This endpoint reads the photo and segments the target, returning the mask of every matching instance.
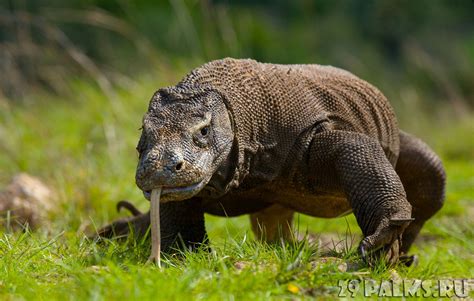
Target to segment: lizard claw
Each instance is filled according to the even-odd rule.
[[[361,258],[365,264],[370,265],[370,261],[368,255],[367,247],[364,242],[361,242],[359,246],[358,250],[360,254]]]
[[[416,255],[409,255],[411,256],[405,255],[403,255],[399,257],[399,262],[404,265],[408,267],[414,266],[415,267],[418,265],[419,261],[419,257]]]

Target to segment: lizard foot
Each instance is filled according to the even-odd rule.
[[[373,266],[380,260],[384,260],[389,265],[394,265],[402,259],[405,260],[407,265],[414,263],[417,258],[413,257],[410,263],[410,256],[401,256],[401,250],[402,234],[404,230],[413,219],[392,219],[387,222],[380,224],[375,233],[364,238],[359,245],[359,252],[362,258],[369,266]]]

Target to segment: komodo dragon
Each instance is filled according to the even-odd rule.
[[[417,138],[399,130],[394,111],[382,93],[371,85],[348,72],[331,66],[309,65],[283,65],[259,63],[253,60],[228,58],[210,62],[192,71],[176,86],[159,89],[153,96],[143,120],[142,134],[138,144],[139,161],[136,173],[136,183],[148,200],[153,189],[161,187],[161,242],[163,252],[170,252],[178,239],[185,248],[192,248],[208,242],[205,229],[204,213],[228,217],[249,214],[252,228],[257,237],[269,241],[292,238],[291,226],[294,212],[325,218],[340,217],[353,211],[364,236],[358,249],[363,259],[382,258],[393,264],[406,254],[426,220],[433,216],[444,203],[445,173],[440,159],[427,145]],[[136,234],[144,235],[150,225],[150,214],[137,211],[130,203],[118,204],[132,209],[133,217],[117,221],[99,231],[99,236],[127,235],[131,228]]]

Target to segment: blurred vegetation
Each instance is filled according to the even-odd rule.
[[[347,69],[379,87],[395,105],[397,110],[410,112],[414,108],[431,114],[465,116],[474,106],[474,2],[469,0],[398,0],[388,1],[366,0],[233,1],[168,0],[164,1],[134,0],[1,0],[0,5],[0,90],[4,98],[20,99],[34,91],[47,89],[61,95],[70,93],[70,82],[79,78],[93,80],[108,96],[113,97],[114,87],[132,84],[147,74],[169,74],[172,79],[182,77],[173,73],[174,67],[186,65],[189,69],[209,60],[225,57],[250,57],[261,61],[279,63],[309,63],[330,64]]]

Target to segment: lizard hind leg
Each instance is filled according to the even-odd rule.
[[[401,251],[406,254],[419,233],[426,220],[432,217],[443,206],[445,190],[446,175],[440,159],[426,144],[419,139],[402,131],[400,134],[400,155],[396,167],[396,171],[402,182],[406,192],[408,200],[412,206],[412,215],[414,220],[407,228],[403,234]]]
[[[286,241],[290,241],[294,239],[294,234],[292,231],[292,224],[294,211],[278,204],[274,204],[266,208],[250,215],[251,226],[255,236],[259,240],[271,243],[278,242],[282,239]]]

